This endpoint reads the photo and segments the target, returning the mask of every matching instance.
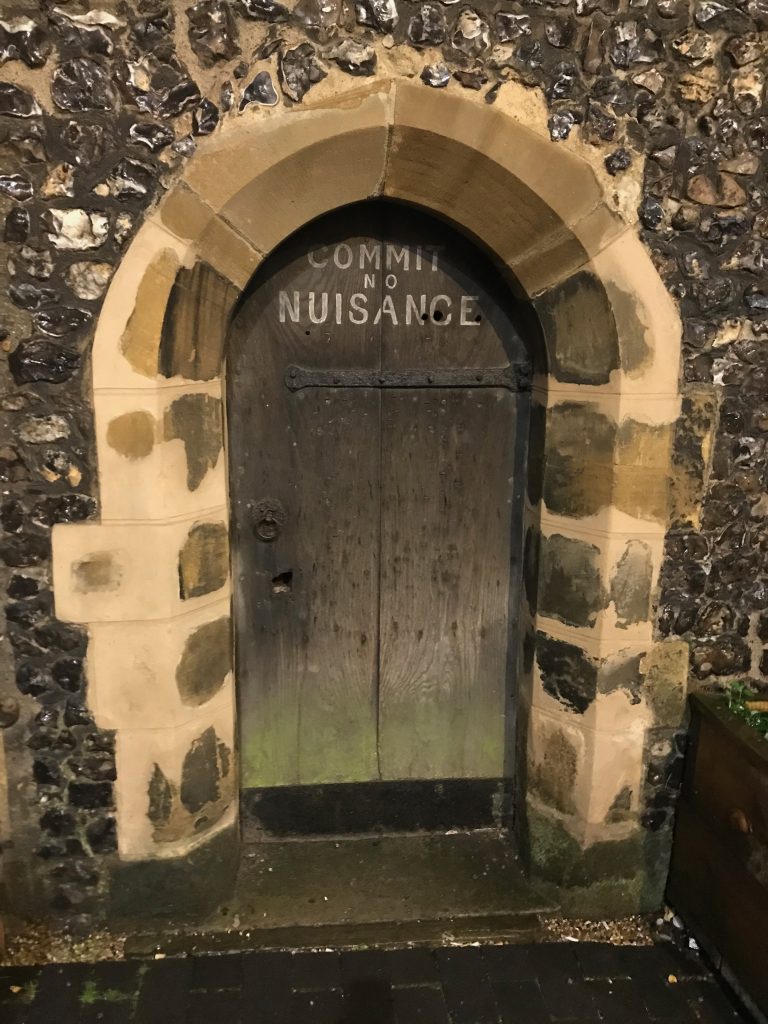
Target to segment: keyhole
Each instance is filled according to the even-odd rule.
[[[272,582],[272,590],[274,594],[283,594],[291,592],[292,588],[292,581],[293,573],[289,570],[273,577]]]

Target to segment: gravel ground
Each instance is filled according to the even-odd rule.
[[[0,956],[0,964],[10,966],[29,966],[49,963],[94,962],[123,959],[126,936],[104,931],[81,937],[39,926],[25,925],[7,936],[7,946]],[[662,918],[636,916],[617,920],[595,921],[550,917],[542,919],[542,942],[596,942],[630,946],[649,946],[660,940],[680,942],[680,933],[670,925],[671,911]]]

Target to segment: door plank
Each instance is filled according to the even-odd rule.
[[[352,295],[362,291],[363,276],[356,261],[340,270],[321,246],[335,242],[324,233],[306,232],[240,311],[227,365],[233,537],[234,607],[243,786],[248,787],[362,781],[378,778],[376,739],[377,715],[379,455],[379,392],[374,389],[313,389],[291,394],[283,379],[290,363],[322,367],[379,365],[378,331],[370,324],[336,323],[335,309],[348,310]],[[277,539],[264,544],[253,531],[254,505],[264,498],[276,498],[285,510],[285,523]],[[355,247],[355,227],[341,216],[334,236]],[[315,295],[314,316],[319,320],[328,294],[326,319],[318,325],[309,316],[309,295]],[[289,310],[300,310],[296,323]]]
[[[436,389],[392,391],[382,394],[382,513],[379,717],[379,755],[383,778],[447,778],[500,776],[504,773],[505,735],[504,721],[507,672],[512,490],[515,414],[515,397],[502,389],[449,391]]]

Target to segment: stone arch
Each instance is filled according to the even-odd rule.
[[[512,85],[504,108],[464,95],[439,94],[413,81],[392,79],[319,97],[301,108],[247,112],[202,143],[177,182],[134,237],[112,281],[99,319],[92,356],[101,521],[53,528],[54,578],[57,615],[89,626],[89,699],[98,724],[117,732],[119,855],[124,862],[182,859],[236,822],[237,775],[233,750],[234,689],[229,650],[228,512],[223,449],[221,366],[227,321],[238,296],[266,255],[302,224],[341,205],[381,194],[410,202],[449,219],[488,249],[536,311],[547,351],[535,380],[534,399],[546,444],[532,465],[527,508],[528,596],[525,653],[528,681],[519,698],[527,815],[521,815],[534,864],[573,884],[586,880],[585,866],[595,845],[614,842],[623,876],[639,877],[643,775],[653,731],[666,728],[685,687],[686,657],[653,641],[651,606],[666,531],[672,426],[679,412],[680,323],[672,302],[633,227],[612,208],[596,171],[582,155],[551,143]]]

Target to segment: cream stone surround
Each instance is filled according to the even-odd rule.
[[[184,752],[209,726],[235,752],[235,683],[232,673],[212,699],[192,708],[181,701],[174,675],[186,638],[196,626],[228,614],[231,584],[185,601],[179,595],[178,554],[193,523],[229,523],[224,451],[194,492],[187,485],[184,444],[160,439],[146,457],[128,458],[108,445],[107,428],[116,417],[142,409],[161,423],[167,404],[187,392],[222,397],[222,377],[201,382],[143,373],[126,359],[121,343],[143,281],[158,265],[189,268],[202,259],[241,290],[270,251],[305,222],[339,206],[374,196],[395,197],[444,215],[477,238],[505,265],[523,293],[534,299],[579,269],[589,269],[607,289],[630,298],[635,324],[617,315],[617,330],[642,330],[649,354],[643,372],[614,371],[606,385],[586,386],[537,377],[534,398],[549,408],[563,402],[591,402],[619,423],[628,418],[653,425],[674,423],[681,409],[678,386],[681,329],[677,311],[623,207],[633,208],[637,185],[630,175],[624,195],[602,169],[602,154],[581,143],[553,144],[546,134],[546,115],[530,90],[507,84],[492,107],[474,93],[431,90],[415,80],[395,76],[362,85],[336,73],[314,88],[301,106],[255,109],[231,116],[212,137],[200,140],[181,177],[139,229],[113,278],[99,318],[92,353],[101,521],[53,527],[54,591],[58,618],[87,625],[90,637],[87,664],[90,705],[99,726],[116,730],[118,776],[116,786],[119,853],[124,861],[182,856],[236,819],[236,799],[211,827],[159,842],[147,814],[147,790],[155,763],[178,788]],[[644,745],[654,714],[644,699],[634,705],[622,689],[598,697],[583,717],[570,712],[543,690],[537,670],[519,700],[529,712],[528,747],[531,767],[541,762],[544,742],[556,727],[579,753],[573,807],[567,812],[542,806],[584,844],[598,838],[621,838],[637,827]],[[587,519],[553,514],[543,504],[526,513],[542,531],[586,540],[599,547],[606,580],[629,539],[642,539],[651,549],[656,577],[667,523],[607,507]],[[594,658],[620,660],[653,650],[652,619],[620,630],[610,606],[591,628],[573,628],[546,618],[534,622],[535,628],[579,646]],[[173,273],[150,280],[136,320],[149,353],[156,352]],[[76,567],[97,556],[111,567],[96,589],[85,588]],[[613,801],[626,785],[632,789],[632,814],[626,822],[604,823]],[[670,467],[668,446],[650,472],[666,488]]]

